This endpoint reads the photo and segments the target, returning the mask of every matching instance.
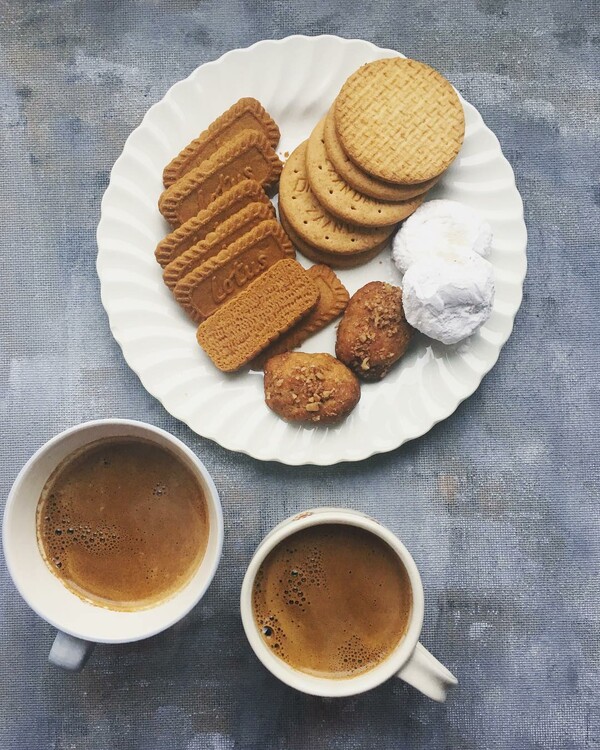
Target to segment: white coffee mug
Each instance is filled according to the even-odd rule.
[[[181,619],[197,604],[207,589],[216,571],[220,559],[223,540],[223,518],[218,492],[204,465],[186,445],[162,429],[141,422],[122,419],[107,419],[84,423],[66,430],[43,445],[27,462],[16,479],[7,500],[3,525],[3,548],[8,569],[18,590],[26,602],[36,613],[59,630],[49,655],[49,661],[63,668],[77,672],[83,666],[95,643],[123,643],[144,639],[161,632]],[[54,575],[43,558],[38,545],[36,525],[36,511],[40,494],[47,479],[62,460],[80,448],[97,440],[112,437],[137,437],[149,440],[172,451],[194,472],[204,491],[207,503],[209,522],[209,536],[205,554],[193,576],[184,587],[152,607],[135,611],[118,611],[95,605],[77,596]]]
[[[399,677],[432,699],[442,702],[446,700],[448,688],[457,684],[457,679],[418,642],[423,623],[424,609],[424,593],[419,573],[413,558],[396,536],[372,518],[353,510],[329,508],[319,508],[303,512],[287,519],[274,528],[264,539],[257,549],[248,567],[241,589],[241,616],[246,635],[254,651],[263,664],[277,677],[290,686],[308,694],[329,697],[340,697],[357,694],[373,688],[393,676]],[[361,528],[381,538],[396,552],[408,574],[412,590],[412,612],[406,632],[392,653],[375,667],[354,677],[339,679],[314,676],[295,669],[276,656],[263,640],[253,614],[252,595],[255,578],[265,558],[283,540],[304,529],[321,524],[347,524]]]

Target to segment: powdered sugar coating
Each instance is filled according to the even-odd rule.
[[[474,252],[485,258],[489,255],[492,242],[492,231],[490,225],[475,209],[456,201],[439,199],[426,202],[407,219],[394,237],[392,252],[393,259],[400,272],[404,274],[413,263],[427,256],[436,255],[444,256]]]
[[[488,318],[491,312],[495,293],[493,266],[474,252],[442,256],[428,255],[413,263],[405,273],[403,281],[403,304],[406,317],[409,323],[424,334],[445,344],[453,344],[473,334]]]

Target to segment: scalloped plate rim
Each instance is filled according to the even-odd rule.
[[[515,318],[523,299],[523,284],[527,271],[527,260],[526,256],[527,236],[522,199],[516,185],[514,170],[504,155],[500,144],[495,134],[486,124],[480,112],[459,94],[461,101],[466,102],[478,115],[484,128],[495,137],[495,149],[510,168],[511,187],[519,204],[519,213],[515,221],[520,221],[524,232],[523,245],[519,253],[519,269],[513,269],[519,288],[506,304],[508,308],[502,317],[510,317],[502,326],[495,352],[486,359],[482,372],[477,371],[477,377],[472,387],[467,388],[440,417],[431,419],[424,430],[416,424],[416,434],[407,433],[400,439],[387,440],[385,447],[378,446],[370,450],[363,444],[346,446],[345,454],[340,456],[323,456],[299,457],[274,455],[257,450],[255,446],[235,445],[210,431],[201,432],[190,424],[189,419],[181,410],[165,404],[148,382],[144,372],[140,372],[120,334],[122,328],[112,316],[110,298],[102,281],[103,260],[102,255],[103,233],[109,221],[105,214],[105,208],[110,202],[113,176],[118,173],[120,163],[126,158],[128,147],[137,131],[141,130],[157,109],[171,98],[176,90],[190,83],[201,69],[219,66],[238,53],[250,53],[258,47],[266,45],[284,45],[299,41],[325,40],[344,45],[359,44],[366,45],[376,54],[404,55],[396,50],[380,47],[369,41],[355,38],[346,38],[328,34],[310,36],[297,34],[277,39],[261,39],[246,47],[228,50],[218,58],[202,64],[196,68],[187,76],[171,85],[163,97],[148,108],[138,126],[132,130],[125,141],[121,152],[111,168],[109,183],[103,195],[100,206],[100,217],[96,234],[98,249],[96,267],[100,282],[101,301],[107,315],[111,332],[121,349],[126,363],[137,376],[147,392],[159,401],[172,416],[181,421],[201,437],[212,440],[228,450],[241,453],[262,461],[274,461],[293,466],[310,465],[327,466],[339,463],[361,461],[376,455],[394,450],[408,442],[424,435],[436,425],[452,415],[460,405],[473,394],[497,362],[503,347],[512,333]]]

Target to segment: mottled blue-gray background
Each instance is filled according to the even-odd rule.
[[[71,676],[51,668],[45,659],[54,633],[22,603],[0,563],[0,746],[1,750],[76,749],[148,750],[361,748],[546,750],[600,748],[600,583],[598,338],[600,259],[598,244],[600,204],[600,3],[596,0],[372,0],[368,3],[312,0],[101,1],[2,0],[0,33],[1,241],[0,322],[1,416],[0,495],[5,498],[16,473],[35,448],[59,430],[85,419],[112,416],[139,418],[173,431],[202,456],[222,493],[226,527],[224,558],[207,597],[183,623],[151,640],[129,646],[97,648],[83,674]],[[492,126],[516,172],[530,234],[524,304],[498,364],[473,397],[427,435],[397,451],[358,464],[327,468],[289,468],[233,454],[189,432],[144,391],[111,338],[95,272],[95,228],[111,165],[148,107],[199,64],[262,38],[325,32],[364,38],[431,63],[445,73]],[[261,535],[287,514],[314,504],[347,505],[372,513],[402,537],[421,567],[427,598],[423,642],[458,675],[460,684],[445,705],[437,705],[395,679],[360,697],[335,701],[307,697],[280,684],[258,664],[243,635],[237,604],[242,573]]]

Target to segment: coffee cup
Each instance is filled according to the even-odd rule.
[[[353,510],[329,508],[319,508],[300,513],[287,519],[274,528],[263,540],[257,549],[246,571],[241,590],[241,614],[244,630],[251,646],[259,660],[277,677],[291,687],[309,694],[327,697],[340,697],[358,694],[378,686],[392,676],[397,676],[433,700],[444,702],[450,687],[457,684],[457,680],[419,641],[424,615],[424,593],[418,569],[411,555],[395,535],[372,518]],[[253,599],[256,595],[257,576],[261,577],[263,564],[270,554],[283,543],[292,547],[294,543],[292,537],[302,531],[326,524],[331,526],[348,525],[366,531],[386,543],[400,562],[409,582],[411,602],[404,631],[391,651],[367,671],[342,678],[327,676],[298,669],[279,656],[265,641],[264,630],[255,615]]]
[[[75,672],[82,668],[95,643],[115,644],[141,640],[161,632],[181,619],[199,602],[214,577],[221,555],[223,539],[223,518],[218,492],[205,466],[185,444],[164,430],[142,422],[123,419],[105,419],[80,424],[64,431],[47,442],[29,459],[17,477],[7,499],[2,532],[4,553],[8,569],[17,589],[27,604],[41,617],[58,630],[48,658],[53,664]],[[98,605],[79,596],[69,588],[52,572],[41,551],[38,542],[36,515],[41,492],[52,473],[68,457],[92,443],[113,438],[140,439],[168,450],[192,472],[204,494],[208,520],[208,536],[204,555],[185,584],[167,597],[146,608],[130,611],[122,611]]]

